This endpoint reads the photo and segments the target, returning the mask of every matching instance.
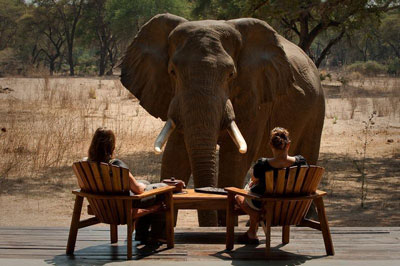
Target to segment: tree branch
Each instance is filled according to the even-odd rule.
[[[331,39],[327,45],[323,50],[318,58],[315,63],[317,67],[318,68],[329,52],[329,51],[333,45],[334,45],[341,40],[341,39],[344,35],[345,31],[343,28],[342,30],[338,36],[333,39]]]
[[[281,21],[292,30],[299,36],[300,36],[300,33],[295,23],[291,22],[289,22],[286,18],[282,17]]]
[[[254,7],[251,13],[251,15],[254,15],[254,13],[264,6],[270,2],[268,0],[266,1],[261,2]]]
[[[398,48],[397,50],[397,48],[393,43],[389,41],[385,41],[394,51],[397,57],[400,58],[400,52]]]

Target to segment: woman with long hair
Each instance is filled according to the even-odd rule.
[[[104,127],[100,127],[95,132],[88,151],[88,156],[87,160],[94,162],[101,163],[101,162],[129,169],[128,165],[121,160],[114,157],[116,142],[116,137],[112,130]],[[160,244],[161,242],[165,242],[165,215],[158,213],[154,213],[142,217],[137,220],[136,225],[135,240],[140,241],[145,244]],[[129,183],[131,191],[136,194],[140,194],[146,191],[162,187],[167,185],[163,183],[158,183],[152,184],[145,180],[136,180],[136,179],[129,170]],[[155,196],[152,196],[137,202],[136,208],[145,208],[154,205],[155,201],[160,199]],[[151,226],[151,232],[149,230]]]
[[[104,127],[99,127],[95,132],[90,145],[88,153],[88,160],[91,161],[100,163],[101,162],[107,163],[129,169],[129,168],[124,162],[119,159],[114,158],[114,153],[115,149],[116,139],[115,135],[112,130]],[[143,180],[137,181],[129,171],[129,180],[130,186],[130,190],[136,194],[140,194],[144,192],[146,188],[146,186],[150,184],[148,181]]]

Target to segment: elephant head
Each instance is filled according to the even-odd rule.
[[[216,145],[221,134],[227,130],[241,153],[246,153],[246,142],[239,129],[243,121],[254,117],[256,111],[261,104],[275,101],[278,97],[285,95],[294,82],[291,66],[278,40],[279,36],[267,23],[256,19],[239,19],[227,21],[188,21],[183,18],[169,14],[162,14],[154,17],[143,26],[128,49],[122,62],[121,83],[140,100],[140,104],[152,115],[167,122],[156,142],[155,149],[159,152],[173,129],[183,133],[192,173],[195,179],[215,180],[216,158]]]

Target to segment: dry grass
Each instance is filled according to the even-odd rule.
[[[152,117],[141,108],[135,98],[120,84],[119,80],[107,80],[80,78],[57,78],[23,79],[6,78],[0,80],[0,85],[14,89],[10,94],[0,94],[0,128],[5,128],[6,132],[0,131],[0,152],[2,156],[0,163],[0,207],[4,215],[0,215],[0,225],[38,225],[47,220],[46,216],[54,217],[53,225],[69,225],[73,200],[71,190],[76,187],[76,180],[70,167],[73,162],[85,156],[93,133],[100,126],[110,127],[116,134],[117,138],[116,156],[124,160],[137,178],[158,181],[160,172],[161,157],[152,152],[153,142],[162,127],[162,122]],[[400,117],[399,113],[400,93],[400,83],[398,79],[366,78],[353,74],[357,79],[348,78],[346,88],[334,88],[335,95],[327,93],[326,121],[323,132],[320,160],[319,164],[328,169],[321,187],[329,192],[327,203],[331,223],[335,225],[369,225],[370,217],[379,215],[381,225],[393,225],[400,220],[398,213],[400,209],[398,191],[400,171]],[[359,158],[357,151],[362,147],[362,143],[357,137],[362,130],[362,122],[375,109],[379,113],[373,130],[374,140],[367,155],[366,176],[369,184],[366,202],[367,211],[357,209],[359,204],[358,198],[361,181],[352,161]],[[93,90],[96,97],[90,96]]]
[[[365,119],[367,115],[374,111],[377,112],[378,117],[387,117],[394,120],[400,121],[400,79],[380,77],[365,77],[356,71],[349,73],[340,73],[336,75],[337,81],[324,82],[324,86],[327,99],[327,103],[326,118],[330,119],[334,118],[344,120],[352,119],[361,120]],[[337,102],[339,97],[346,102],[341,101],[340,106],[332,103]]]
[[[104,81],[98,80],[97,87],[94,91],[92,84],[85,84],[86,79],[45,79],[33,79],[13,94],[0,98],[0,111],[5,118],[2,122],[1,127],[7,130],[0,135],[0,146],[4,159],[0,163],[0,175],[2,179],[21,174],[22,169],[34,176],[40,176],[42,172],[50,168],[68,166],[75,160],[85,156],[92,135],[95,129],[100,126],[105,126],[113,129],[118,137],[116,153],[120,156],[124,156],[148,150],[151,146],[151,136],[156,134],[161,126],[160,122],[154,119],[151,121],[139,115],[137,103],[131,100],[127,100],[120,86],[115,88],[115,80]],[[2,83],[14,88],[21,87],[15,79],[2,80]],[[125,107],[121,107],[120,101],[124,102]]]

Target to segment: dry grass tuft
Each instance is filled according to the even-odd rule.
[[[89,93],[89,99],[96,99],[97,98],[96,94],[96,90],[94,88],[90,88]]]

